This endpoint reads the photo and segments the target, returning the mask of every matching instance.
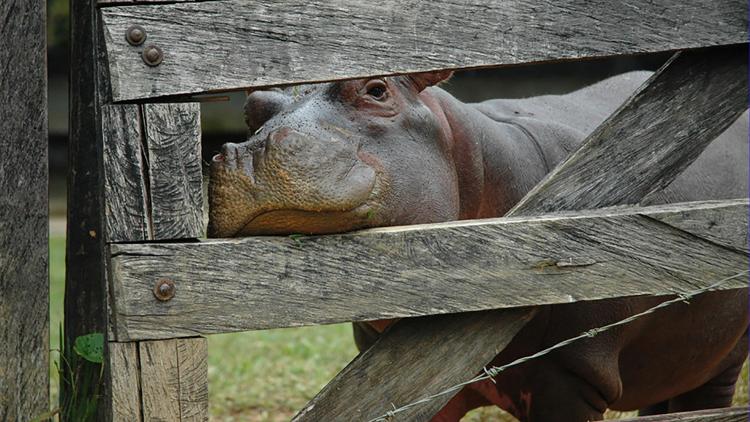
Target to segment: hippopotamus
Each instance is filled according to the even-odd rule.
[[[209,193],[210,204],[209,235],[215,237],[335,233],[380,226],[416,224],[502,216],[577,146],[651,75],[647,72],[625,73],[565,95],[551,95],[520,99],[498,99],[467,105],[437,86],[452,75],[444,71],[390,77],[379,77],[252,92],[244,105],[249,133],[247,142],[225,144],[211,162]],[[601,420],[606,409],[641,410],[642,415],[730,406],[736,380],[747,354],[748,294],[732,290],[702,294],[689,303],[678,303],[633,323],[569,346],[501,373],[493,382],[485,381],[465,387],[434,417],[435,421],[458,421],[468,410],[481,406],[496,404],[523,421],[574,421]],[[661,193],[649,196],[651,203],[747,197],[747,112],[706,149],[696,161]],[[667,300],[660,297],[637,297],[541,307],[532,319],[490,364],[496,366],[535,352],[590,329],[619,320]],[[393,320],[354,323],[355,342],[362,351],[371,345]]]

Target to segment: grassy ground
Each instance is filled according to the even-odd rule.
[[[287,329],[209,336],[209,382],[211,419],[215,421],[240,421],[259,422],[288,420],[301,407],[356,355],[349,324],[329,326]],[[51,347],[56,348],[58,344],[58,327],[61,322],[64,279],[64,237],[53,234],[50,238],[50,273],[51,293],[50,297]],[[514,420],[495,408],[476,409],[464,418],[465,422],[511,421]],[[748,403],[748,369],[746,363],[735,399],[737,405]],[[52,378],[51,388],[53,408],[58,398],[58,377],[53,363],[57,358],[57,354],[52,352],[50,369]],[[608,417],[620,417],[617,413],[611,412]]]

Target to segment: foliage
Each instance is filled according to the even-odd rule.
[[[72,348],[66,341],[60,327],[60,363],[57,368],[60,379],[62,393],[60,397],[61,421],[94,421],[99,397],[99,389],[104,371],[103,358],[103,333],[92,333],[77,337]]]
[[[103,361],[103,350],[104,342],[102,333],[93,333],[77,337],[74,344],[74,350],[77,355],[92,363],[97,363],[101,364]]]
[[[59,49],[66,50],[69,43],[69,0],[47,0],[47,41],[49,49]]]

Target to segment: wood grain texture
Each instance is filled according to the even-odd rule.
[[[181,239],[199,237],[204,234],[203,220],[202,177],[200,145],[200,106],[196,104],[150,104],[141,106],[135,105],[102,105],[102,125],[104,161],[107,240],[111,242]]]
[[[72,354],[72,346],[77,337],[91,333],[106,333],[108,328],[107,290],[104,247],[106,239],[105,192],[105,180],[103,160],[103,144],[101,93],[106,89],[101,85],[106,83],[97,60],[100,51],[95,0],[71,1],[70,10],[71,21],[70,76],[70,136],[68,146],[69,161],[66,245],[66,269],[64,330],[66,349]],[[64,365],[64,377],[88,388],[69,389],[67,383],[61,383],[61,400],[75,400],[79,402],[99,393],[102,398],[95,414],[88,419],[94,421],[107,421],[111,416],[111,383],[107,381],[110,371],[109,365],[104,365],[104,377],[98,376],[102,372],[101,365],[84,361],[82,365],[72,371]],[[108,360],[108,349],[104,357]],[[66,420],[76,419],[72,416]]]
[[[705,240],[742,252],[748,252],[748,209],[746,200],[730,201],[730,203],[745,204],[735,207],[724,207],[721,212],[717,212],[713,209],[709,208],[687,210],[681,209],[680,204],[660,206],[665,212],[649,214],[649,217],[690,233]]]
[[[0,262],[0,421],[29,420],[49,410],[49,384],[48,253],[48,211],[47,194],[48,184],[47,93],[46,66],[45,1],[6,0],[0,3],[0,120]]]
[[[633,96],[589,136],[578,150],[556,168],[510,211],[540,214],[553,211],[578,209],[583,197],[587,208],[638,203],[647,195],[666,186],[697,158],[706,146],[734,122],[748,107],[747,91],[748,53],[747,44],[728,47],[679,53],[654,74]]]
[[[181,421],[208,421],[208,390],[207,339],[202,338],[177,339],[177,353],[180,372],[179,376],[180,386],[179,396]]]
[[[691,412],[684,412],[635,418],[620,420],[623,422],[686,422],[690,421],[713,422],[747,422],[750,414],[747,407],[732,407],[734,408],[713,409]]]
[[[207,345],[206,338],[191,338],[140,342],[139,347],[141,370],[141,385],[144,421],[208,421],[207,361],[205,352]]]
[[[113,7],[102,8],[114,101],[121,101],[272,85],[311,82],[451,68],[467,68],[681,49],[747,42],[747,3],[739,0],[653,1],[639,0],[617,5],[605,0],[582,2],[571,0],[470,1],[443,0],[428,2],[415,0],[376,2],[357,0],[344,2],[287,0],[270,3],[257,0],[226,0],[222,1]],[[164,60],[158,67],[148,67],[141,59],[142,48],[129,45],[124,38],[125,31],[134,23],[143,26],[148,34],[147,44],[158,45],[164,52]]]
[[[118,343],[110,342],[109,347],[110,376],[112,396],[111,398],[112,422],[142,422],[142,414],[140,394],[140,369],[138,347],[138,343]]]
[[[435,372],[446,372],[442,375],[451,378],[466,378],[464,367],[450,366],[430,367],[430,360],[425,358],[431,354],[442,356],[452,355],[466,357],[466,366],[480,369],[487,363],[481,354],[462,354],[468,344],[497,354],[511,341],[516,330],[521,328],[534,314],[527,309],[515,309],[504,312],[484,313],[467,313],[456,315],[409,319],[395,326],[372,347],[359,355],[345,368],[311,401],[296,415],[293,421],[366,421],[379,416],[393,405],[397,406],[404,405],[403,397],[412,393],[412,382],[427,391],[439,391],[443,386]],[[429,417],[445,405],[451,396],[446,395],[410,412],[399,413],[398,420],[406,421],[421,417]],[[440,342],[434,343],[434,335],[438,332],[445,333]],[[344,391],[332,390],[339,385],[352,386]],[[388,350],[388,359],[381,356],[377,350]],[[401,377],[393,377],[394,366],[398,368]],[[478,338],[483,340],[474,344],[466,340]],[[407,383],[403,379],[407,377],[411,380]],[[372,394],[375,390],[384,394]],[[497,327],[508,327],[504,331]]]
[[[143,133],[141,108],[136,105],[102,105],[102,143],[105,192],[104,196],[105,210],[106,238],[108,242],[134,241],[151,239],[152,229],[149,192],[144,174],[148,170],[145,161],[147,157],[142,141]]]
[[[143,106],[145,129],[148,147],[148,166],[151,201],[151,217],[153,221],[153,239],[158,240],[176,239],[200,237],[204,235],[203,218],[203,200],[201,156],[200,104],[149,104]]]
[[[197,243],[143,244],[111,245],[112,273],[116,336],[120,340],[165,338],[234,331],[365,320],[569,302],[646,294],[661,295],[694,289],[748,268],[747,255],[702,239],[707,230],[713,236],[732,235],[736,238],[720,239],[719,243],[736,245],[745,240],[747,204],[746,200],[683,204],[679,206],[598,210],[579,215],[548,216],[537,218],[509,218],[367,230],[358,233],[297,239],[260,237]],[[652,213],[665,222],[680,212],[689,213],[701,232],[689,233],[649,217]],[[177,293],[169,302],[159,302],[152,294],[154,283],[163,278],[175,281]],[[727,287],[746,287],[745,280],[738,280]],[[736,221],[723,217],[724,213],[742,217]],[[724,221],[713,231],[711,221]]]

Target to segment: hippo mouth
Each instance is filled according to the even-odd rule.
[[[260,180],[253,180],[247,175],[231,171],[227,173],[222,166],[214,168],[209,189],[210,204],[209,237],[237,237],[258,235],[321,234],[339,233],[379,225],[378,211],[380,207],[383,180],[378,171],[362,164],[361,169],[371,172],[367,177],[355,177],[356,183],[343,183],[358,186],[350,189],[335,197],[323,197],[319,195],[306,195],[299,192],[282,191],[277,185],[264,183]],[[352,181],[344,179],[339,182]]]
[[[367,227],[372,225],[373,209],[369,204],[365,203],[350,210],[342,211],[312,211],[296,209],[280,209],[263,212],[252,218],[234,235],[236,236],[261,235],[276,235],[305,234],[310,235],[339,233]]]
[[[334,138],[321,140],[283,127],[272,132],[257,145],[253,143],[223,145],[221,153],[212,159],[209,188],[209,237],[233,237],[254,235],[303,233],[308,234],[322,234],[348,231],[372,225],[371,216],[382,200],[384,178],[378,160],[361,150],[357,143]]]

